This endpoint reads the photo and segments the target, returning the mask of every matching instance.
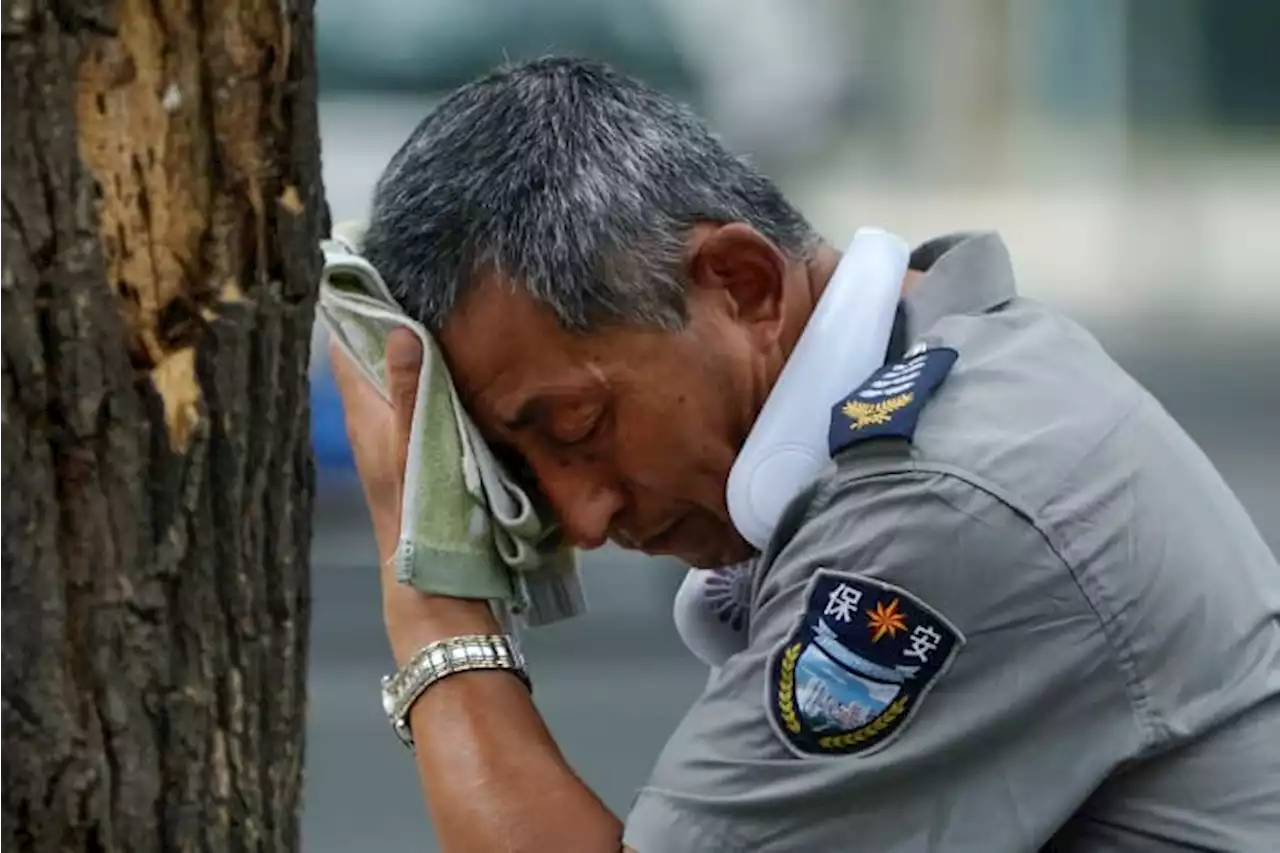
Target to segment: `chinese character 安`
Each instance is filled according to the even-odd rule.
[[[911,647],[903,653],[907,657],[914,657],[923,663],[927,662],[929,654],[941,644],[942,636],[933,628],[926,625],[919,625],[913,630],[908,639]]]

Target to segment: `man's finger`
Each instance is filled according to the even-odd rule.
[[[386,365],[388,394],[393,408],[397,442],[403,464],[406,458],[423,358],[423,350],[421,342],[415,334],[405,328],[394,329],[388,336],[386,343]]]
[[[329,341],[329,365],[341,399],[345,417],[353,410],[361,412],[374,410],[386,404],[377,388],[370,382],[340,346],[335,342]],[[351,425],[348,418],[348,432]]]
[[[355,383],[362,380],[358,370],[348,357],[343,349],[334,340],[328,341],[329,362],[330,368],[339,391],[344,396],[355,387]]]

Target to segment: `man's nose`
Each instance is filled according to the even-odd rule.
[[[615,515],[622,509],[624,501],[620,491],[594,478],[585,477],[580,473],[558,472],[559,476],[539,477],[544,492],[559,522],[565,539],[577,547],[588,549],[600,547],[606,542]]]

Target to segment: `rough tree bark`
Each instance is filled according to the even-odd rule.
[[[319,177],[311,3],[306,0],[4,0],[3,25],[3,850],[278,850],[298,847],[309,606],[308,555],[313,478],[309,444],[306,370],[319,260],[315,238],[329,227]]]

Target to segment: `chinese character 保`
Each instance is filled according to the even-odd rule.
[[[829,616],[840,622],[850,622],[857,611],[857,606],[862,596],[862,592],[843,583],[839,583],[829,594],[824,616]]]
[[[933,628],[926,625],[919,625],[912,632],[908,638],[911,648],[903,653],[905,657],[914,657],[923,663],[927,662],[929,654],[941,644],[942,636]]]

